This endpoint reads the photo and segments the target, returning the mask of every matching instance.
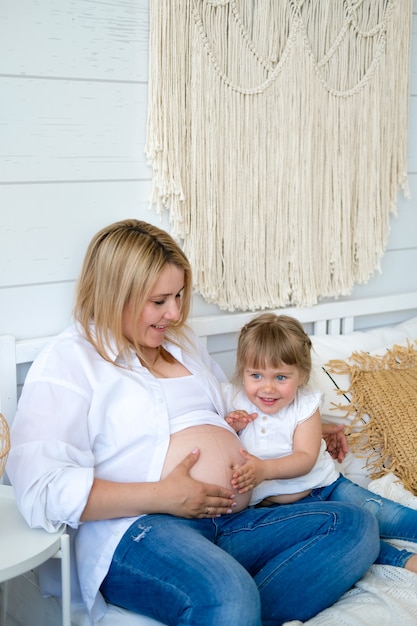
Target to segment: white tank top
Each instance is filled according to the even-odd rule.
[[[196,376],[192,375],[187,376],[171,378],[162,378],[158,379],[163,389],[167,404],[171,434],[192,426],[211,424],[217,426],[221,426],[229,430],[232,430],[224,420],[222,415],[220,420],[219,416],[210,398]]]

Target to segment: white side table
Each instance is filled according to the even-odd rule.
[[[0,583],[4,582],[31,570],[52,557],[61,558],[62,592],[62,626],[71,626],[70,572],[70,562],[69,537],[64,526],[58,532],[49,533],[42,529],[33,529],[29,527],[21,515],[17,508],[12,487],[5,485],[0,485]],[[6,613],[7,583],[4,592],[3,620]]]

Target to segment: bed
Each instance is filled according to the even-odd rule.
[[[406,473],[402,474],[404,464],[415,470],[414,441],[408,434],[414,423],[413,416],[417,409],[417,386],[413,379],[405,384],[404,373],[417,372],[417,362],[413,361],[417,348],[417,291],[384,297],[356,300],[343,299],[318,305],[308,309],[287,309],[280,311],[298,317],[313,340],[313,369],[311,385],[322,390],[324,395],[322,415],[324,421],[345,424],[349,429],[349,439],[359,445],[358,452],[350,452],[339,469],[350,478],[379,495],[389,497],[417,509],[417,491]],[[375,564],[361,580],[335,604],[307,622],[308,626],[329,626],[337,623],[353,626],[390,626],[396,622],[405,626],[417,624],[417,576],[409,571]],[[0,410],[11,425],[20,390],[30,363],[52,337],[19,339],[4,335],[0,339]],[[191,318],[191,325],[206,344],[209,351],[229,376],[232,372],[238,331],[254,313],[230,313]],[[32,572],[28,579],[12,581],[9,590],[9,609],[19,624],[38,623],[50,626],[60,623],[60,609],[55,597],[41,598],[38,586],[38,572]],[[410,455],[395,465],[395,473],[391,471],[392,450],[385,451],[375,442],[368,450],[360,446],[362,436],[377,415],[387,412],[389,417],[394,414],[399,427],[406,422],[407,432],[395,431],[393,445],[406,438],[412,443]],[[395,377],[389,384],[400,385],[398,393],[377,394],[378,408],[367,413],[367,402],[357,403],[352,381],[358,370],[367,375],[371,369],[370,361],[350,358],[354,351],[378,364],[378,376],[387,371]],[[156,621],[131,614],[114,607],[110,607],[100,626],[158,626]],[[87,626],[88,619],[81,605],[74,599],[72,620],[73,626]],[[42,595],[49,595],[51,591],[40,573]],[[21,597],[28,597],[28,584],[32,594],[25,610]],[[389,385],[383,380],[383,389],[389,390]],[[367,388],[375,389],[373,381]],[[302,624],[294,620],[292,626]],[[386,361],[388,353],[392,358]]]

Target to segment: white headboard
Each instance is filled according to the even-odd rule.
[[[390,314],[390,323],[394,324],[417,314],[417,292],[356,300],[343,300],[320,304],[310,308],[287,308],[274,311],[294,316],[303,324],[310,335],[326,334],[333,335],[347,334],[357,329],[358,320],[362,321],[363,327],[377,326],[386,323],[386,317],[380,324],[374,320],[374,316]],[[9,335],[2,335],[0,339],[0,409],[10,424],[15,414],[18,395],[18,388],[22,385],[28,366],[53,337],[44,337],[25,339],[18,339]],[[258,313],[249,312],[247,313],[231,313],[191,318],[190,324],[197,333],[206,343],[210,353],[222,366],[228,376],[234,364],[234,353],[238,333],[242,326]],[[371,324],[366,325],[366,318],[372,320]]]

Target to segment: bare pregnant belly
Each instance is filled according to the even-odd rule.
[[[230,483],[234,466],[243,464],[244,459],[240,453],[241,444],[237,436],[224,428],[211,425],[200,425],[186,428],[170,436],[170,442],[161,476],[163,478],[168,474],[197,446],[200,450],[200,456],[196,464],[192,467],[190,474],[194,479],[215,484],[231,489]],[[250,500],[251,492],[244,494],[239,494],[235,491],[237,505],[232,512],[237,512],[247,507]]]

